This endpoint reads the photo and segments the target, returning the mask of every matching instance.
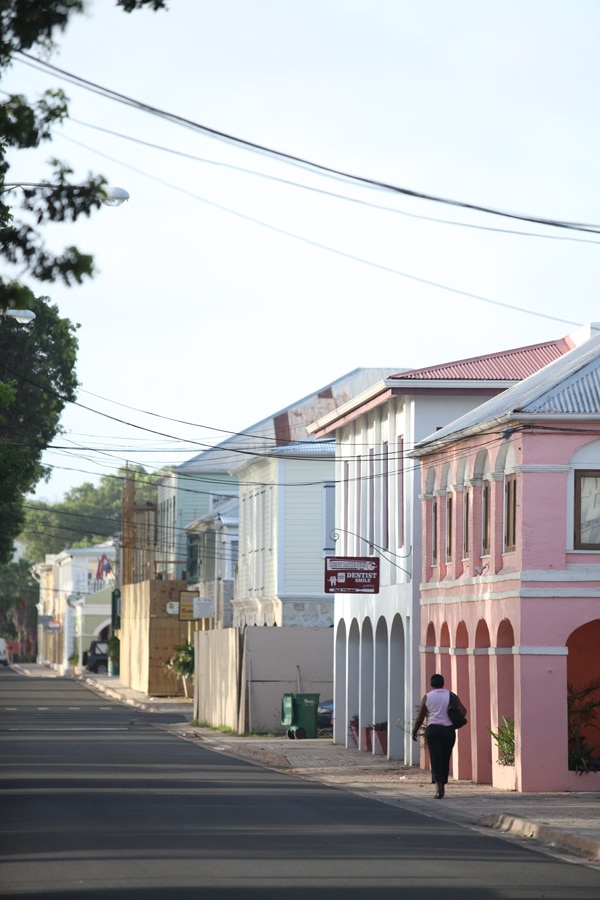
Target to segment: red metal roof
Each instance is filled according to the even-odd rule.
[[[574,347],[567,338],[551,341],[428,367],[406,371],[390,376],[388,380],[438,380],[513,380],[518,381],[526,378],[562,356]]]

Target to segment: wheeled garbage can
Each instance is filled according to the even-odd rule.
[[[281,713],[281,724],[286,726],[288,738],[294,739],[317,738],[317,723],[320,694],[307,694],[287,693],[282,696]]]

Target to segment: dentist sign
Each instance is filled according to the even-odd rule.
[[[374,594],[379,593],[379,557],[332,557],[325,557],[325,593],[351,593]]]

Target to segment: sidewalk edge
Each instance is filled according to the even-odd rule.
[[[489,827],[517,837],[530,838],[586,857],[594,861],[600,861],[600,843],[590,838],[580,835],[572,834],[547,826],[536,823],[523,817],[505,814],[492,814],[480,819],[479,824],[485,827]]]

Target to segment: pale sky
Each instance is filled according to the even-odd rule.
[[[78,178],[97,172],[132,195],[125,207],[97,211],[92,220],[47,230],[48,242],[57,250],[71,243],[95,255],[99,275],[78,288],[31,285],[37,294],[49,294],[64,314],[79,324],[79,406],[70,406],[62,417],[66,433],[44,457],[54,475],[35,495],[54,502],[74,486],[113,472],[127,460],[153,468],[184,461],[210,445],[257,422],[361,366],[418,367],[553,339],[600,318],[597,296],[600,235],[529,224],[353,184],[236,147],[98,95],[16,61],[0,88],[32,96],[62,85],[69,97],[71,118],[40,151],[15,154],[8,180],[36,181],[46,177],[45,161],[52,155],[71,163]],[[196,0],[173,0],[168,12],[124,14],[111,0],[91,0],[86,16],[75,17],[49,62],[93,83],[201,125],[341,171],[437,196],[548,219],[600,225],[599,79],[600,5],[596,0],[457,0]]]

